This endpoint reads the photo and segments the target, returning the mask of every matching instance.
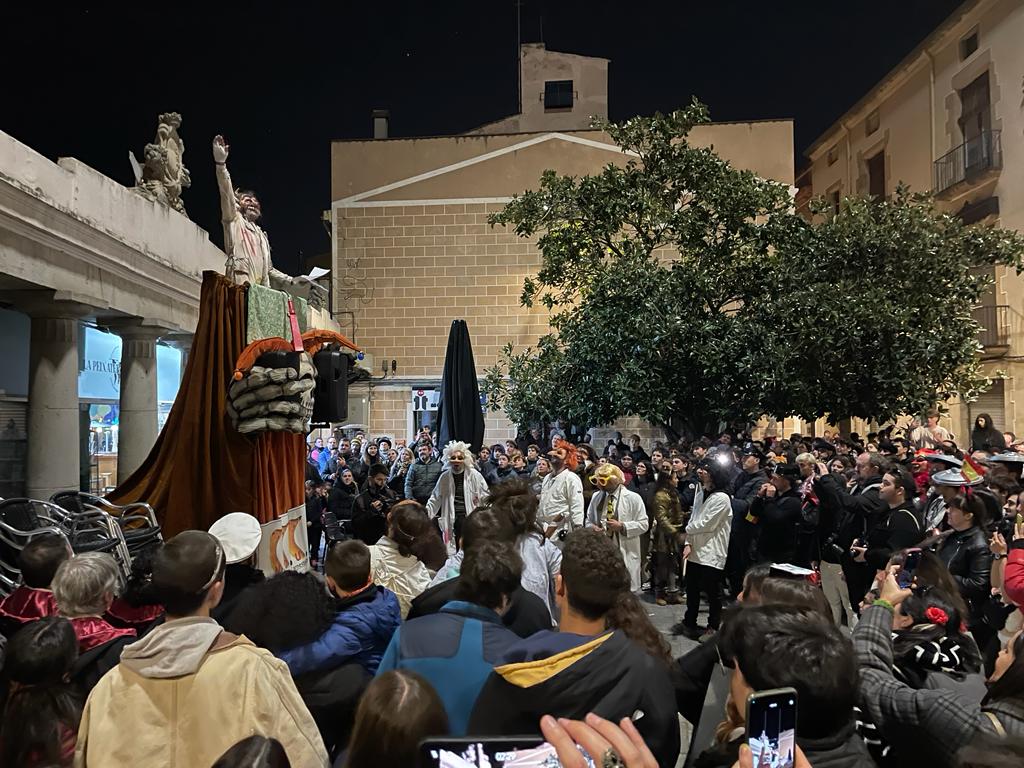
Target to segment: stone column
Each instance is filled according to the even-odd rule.
[[[163,343],[179,351],[181,355],[181,362],[179,382],[183,380],[186,368],[189,360],[194,334],[183,332],[172,332],[162,336],[160,340]]]
[[[165,329],[137,324],[126,325],[114,324],[110,329],[122,337],[122,353],[120,371],[120,390],[117,481],[120,486],[146,459],[157,437],[158,432],[157,403],[157,373],[156,342]]]
[[[54,301],[49,312],[42,311],[31,318],[28,425],[27,492],[29,497],[46,500],[58,490],[78,490],[80,483],[80,463],[78,375],[79,371],[79,322],[76,316],[54,316],[62,313]]]

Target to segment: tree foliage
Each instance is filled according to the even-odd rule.
[[[706,107],[696,102],[668,116],[638,117],[621,124],[598,123],[629,157],[624,164],[609,164],[596,176],[573,177],[544,172],[538,189],[515,197],[490,223],[512,227],[522,237],[536,237],[543,261],[536,276],[526,279],[521,300],[526,307],[539,302],[551,310],[551,331],[528,349],[506,348],[502,362],[486,373],[489,402],[520,423],[561,420],[582,425],[602,424],[634,414],[674,432],[702,433],[720,421],[745,422],[765,413],[806,417],[888,416],[918,410],[953,393],[971,397],[981,385],[972,309],[988,282],[972,268],[1000,263],[1021,269],[1024,240],[1013,231],[968,226],[936,211],[931,201],[902,189],[890,200],[846,199],[841,214],[808,222],[793,212],[789,187],[734,168],[711,149],[689,143],[690,129],[709,120]]]

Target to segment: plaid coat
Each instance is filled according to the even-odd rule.
[[[876,605],[866,608],[853,632],[853,641],[860,668],[859,705],[887,738],[892,741],[890,734],[899,734],[898,738],[905,742],[909,738],[919,743],[917,753],[923,765],[956,765],[956,754],[980,733],[999,735],[993,716],[1007,735],[1024,736],[1024,704],[1012,701],[990,702],[983,708],[979,702],[969,700],[948,689],[915,689],[896,679],[893,672],[893,650],[891,637],[892,613],[888,608]]]

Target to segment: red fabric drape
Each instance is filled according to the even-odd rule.
[[[238,357],[245,345],[246,288],[234,285],[220,273],[204,272],[201,292],[200,314],[192,348],[179,392],[165,425],[150,454],[137,471],[107,497],[116,504],[144,501],[152,505],[167,537],[186,529],[206,529],[222,515],[237,511],[248,512],[266,523],[289,509],[304,503],[304,437],[289,433],[264,433],[252,439],[235,432],[225,411],[227,392]]]

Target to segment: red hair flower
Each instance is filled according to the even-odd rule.
[[[926,609],[925,614],[926,618],[932,623],[942,626],[944,626],[949,622],[949,617],[943,609],[934,606]]]

